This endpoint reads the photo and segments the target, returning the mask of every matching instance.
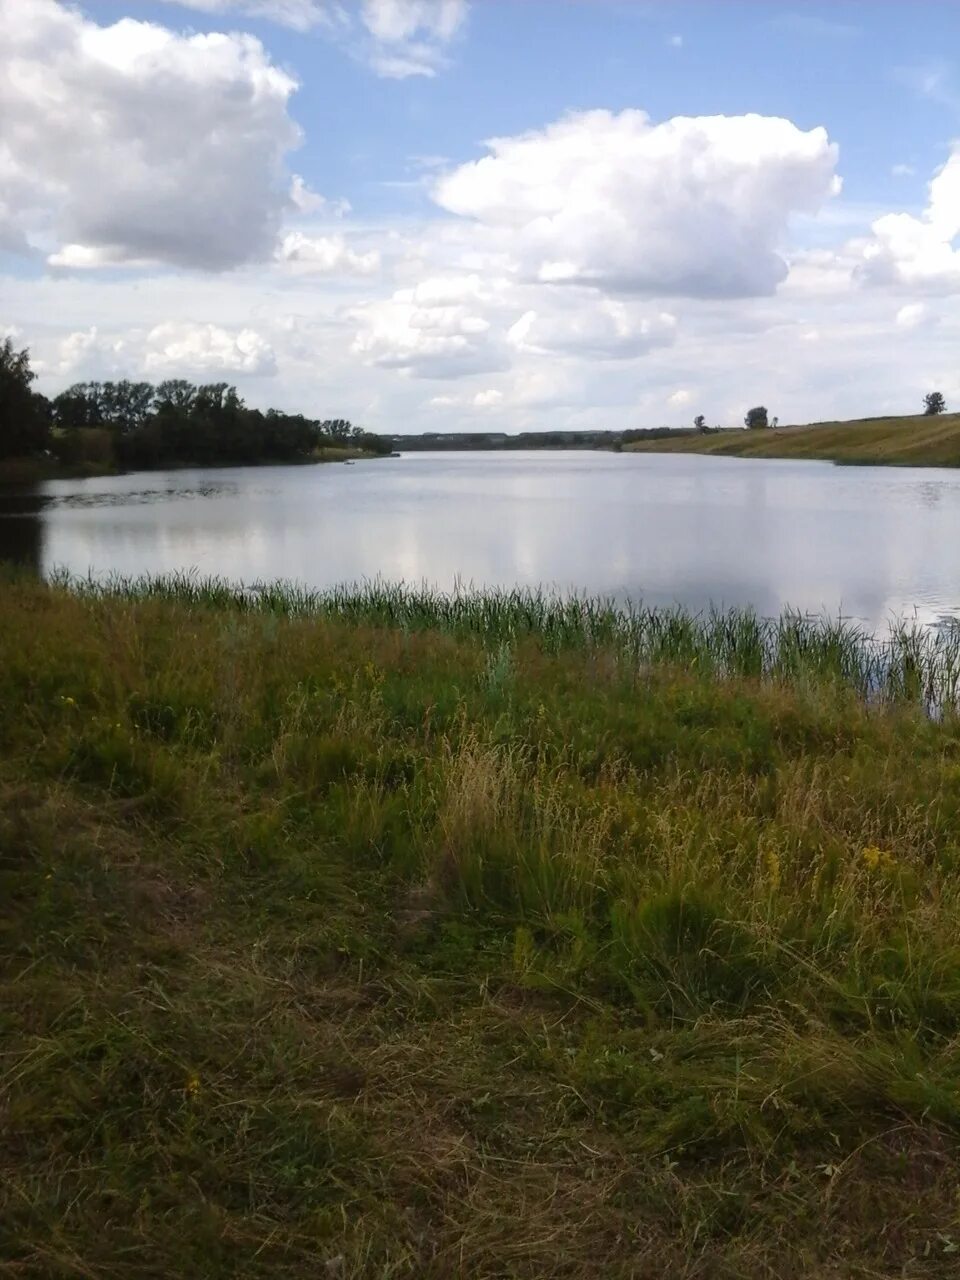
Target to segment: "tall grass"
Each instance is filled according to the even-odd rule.
[[[892,621],[885,635],[874,635],[850,619],[813,616],[789,610],[771,619],[746,608],[693,613],[681,607],[660,608],[581,594],[564,595],[525,588],[444,591],[376,580],[318,590],[285,581],[247,585],[186,573],[163,576],[86,578],[60,573],[52,583],[93,601],[161,600],[193,606],[283,617],[318,617],[410,631],[437,631],[459,637],[473,637],[495,650],[532,637],[548,652],[603,649],[634,665],[663,664],[694,668],[705,676],[795,682],[837,683],[874,702],[912,702],[940,715],[956,709],[960,695],[960,626],[931,627],[901,619]]]
[[[951,638],[900,627],[879,642],[846,624],[730,613],[696,616],[516,592],[435,594],[373,584],[326,594],[186,579],[3,584],[0,638],[0,1274],[43,1276],[421,1280],[610,1276],[726,1280],[955,1276],[960,1239],[960,720],[924,714],[932,694],[946,702],[955,658]]]

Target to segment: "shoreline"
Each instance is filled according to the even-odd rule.
[[[14,488],[36,484],[51,480],[94,479],[153,472],[252,467],[307,466],[349,461],[374,460],[391,456],[343,447],[323,450],[322,456],[288,459],[274,459],[255,462],[202,462],[166,463],[162,466],[129,468],[103,467],[80,464],[73,466],[64,466],[47,459],[19,458],[0,460],[0,488]]]

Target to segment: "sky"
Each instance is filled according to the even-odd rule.
[[[0,0],[0,331],[30,349],[39,389],[50,395],[77,381],[131,378],[234,382],[250,405],[345,418],[374,431],[608,429],[740,423],[748,407],[763,403],[782,423],[919,411],[932,388],[960,409],[960,7],[951,0],[833,2],[609,0]]]

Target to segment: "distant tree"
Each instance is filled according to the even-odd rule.
[[[190,382],[180,379],[171,379],[160,383],[155,389],[153,401],[153,408],[159,411],[162,407],[167,405],[178,410],[188,411],[191,407],[196,396],[197,388]]]
[[[360,429],[353,438],[357,447],[371,453],[381,456],[390,455],[392,447],[390,441],[383,437]]]
[[[99,427],[104,424],[104,407],[102,401],[102,386],[98,383],[76,383],[56,397],[53,403],[54,416],[57,427],[67,431],[77,429]]]
[[[924,415],[929,416],[941,415],[946,409],[946,403],[943,394],[938,391],[927,393],[924,398]]]
[[[102,420],[105,425],[122,434],[139,429],[144,425],[155,398],[155,390],[150,383],[124,380],[116,383],[105,382],[100,389],[100,401]]]
[[[355,430],[349,421],[341,419],[324,420],[320,425],[320,434],[339,444],[347,443],[355,435]]]
[[[695,430],[699,433],[704,433],[708,430],[705,416],[701,414],[696,416],[693,423]]]
[[[749,429],[767,429],[769,426],[768,410],[763,406],[757,406],[749,410],[745,416],[745,426]]]
[[[0,347],[0,457],[26,456],[45,448],[49,440],[49,407],[45,397],[33,392],[31,385],[36,376],[30,367],[28,350],[15,351],[11,337],[6,337]]]

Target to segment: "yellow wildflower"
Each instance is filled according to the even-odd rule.
[[[871,845],[863,848],[861,856],[864,863],[869,871],[881,870],[885,872],[891,872],[896,869],[897,863],[892,854],[875,846]]]
[[[200,1081],[198,1075],[192,1073],[187,1079],[185,1086],[185,1093],[190,1098],[194,1098],[198,1095],[200,1088]]]

